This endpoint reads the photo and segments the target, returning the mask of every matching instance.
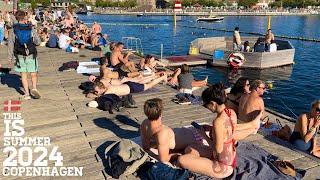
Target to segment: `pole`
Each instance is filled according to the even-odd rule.
[[[174,24],[174,29],[176,29],[176,13],[174,9],[174,14],[173,18]]]
[[[160,61],[162,61],[163,55],[163,44],[161,44],[161,48],[160,52],[161,50],[160,55]]]
[[[270,29],[271,29],[271,16],[268,16],[268,23],[267,30]]]

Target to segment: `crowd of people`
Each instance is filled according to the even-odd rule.
[[[124,44],[120,42],[109,42],[107,36],[102,34],[102,27],[96,21],[90,28],[73,16],[72,8],[65,11],[46,11],[42,12],[20,11],[5,13],[0,18],[0,44],[4,36],[7,41],[8,49],[8,60],[15,60],[15,70],[21,73],[21,78],[24,91],[23,99],[28,100],[32,97],[37,99],[42,97],[37,89],[37,80],[38,66],[36,45],[42,45],[51,48],[59,48],[69,52],[77,52],[82,48],[87,48],[101,52],[100,63],[100,76],[90,75],[88,80],[93,88],[85,94],[87,98],[94,100],[100,97],[109,95],[124,96],[135,93],[140,93],[149,89],[160,83],[169,84],[176,87],[180,93],[191,94],[195,88],[208,86],[207,79],[201,80],[195,80],[189,66],[185,64],[174,70],[159,68],[159,66],[166,66],[163,62],[156,60],[154,56],[148,55],[136,64],[129,58],[133,53],[124,51]],[[144,112],[147,118],[140,126],[142,148],[151,154],[150,148],[158,149],[157,159],[162,162],[170,162],[182,168],[215,178],[225,178],[232,174],[236,166],[237,157],[236,148],[237,141],[247,138],[249,135],[256,134],[266,116],[264,102],[262,97],[266,89],[265,83],[259,79],[251,82],[246,78],[240,78],[228,94],[223,84],[219,83],[211,85],[204,90],[201,97],[204,107],[217,114],[216,118],[212,120],[211,124],[203,125],[193,128],[171,128],[162,123],[164,105],[161,99],[155,98],[147,100],[144,105]],[[320,158],[320,148],[316,142],[316,135],[320,125],[320,100],[312,102],[311,111],[300,116],[289,141],[303,151],[307,151]],[[250,51],[249,43],[245,42],[242,48],[239,29],[236,27],[234,35],[234,48]],[[274,41],[274,37],[270,29],[268,31],[265,40],[266,47],[270,50]],[[32,88],[29,92],[28,75],[31,74]]]

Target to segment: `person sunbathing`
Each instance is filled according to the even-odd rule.
[[[320,148],[318,144],[317,146],[317,138],[316,136],[319,129],[320,123],[320,100],[317,100],[312,103],[310,112],[309,113],[305,113],[301,115],[295,125],[294,131],[290,137],[289,141],[300,150],[309,152],[315,156],[320,158]]]
[[[123,55],[122,53],[124,45],[123,43],[119,42],[115,45],[115,46],[113,50],[112,49],[111,60],[111,67],[115,68],[116,71],[122,68],[126,68],[131,72],[136,72],[137,70],[135,67],[135,66],[134,62],[130,61],[128,59],[131,54],[132,56],[132,52],[129,51],[126,55]]]
[[[243,77],[242,77],[237,80],[237,81],[231,89],[230,93],[227,96],[227,100],[226,105],[227,107],[233,109],[238,115],[238,110],[240,99],[241,98],[243,94],[247,94],[250,93],[250,84],[248,79]]]
[[[129,94],[133,93],[137,93],[145,91],[153,87],[163,81],[164,82],[166,83],[167,81],[167,76],[165,75],[160,77],[159,77],[147,83],[143,84],[130,81],[128,81],[119,85],[111,85],[107,87],[103,84],[105,83],[99,81],[95,83],[94,87],[94,91],[97,96],[103,95],[106,94],[114,94],[120,96],[128,95]]]
[[[230,176],[233,172],[236,166],[236,150],[235,145],[235,141],[243,138],[237,131],[243,128],[243,125],[238,126],[237,121],[237,116],[235,112],[225,106],[226,98],[224,87],[222,84],[216,84],[206,89],[202,94],[202,98],[205,106],[214,113],[217,113],[217,117],[213,120],[212,125],[212,138],[207,137],[206,139],[209,145],[207,146],[204,145],[192,146],[187,147],[185,151],[186,154],[178,157],[178,165],[183,168],[189,170],[193,172],[198,173],[215,178],[224,178]],[[261,113],[260,112],[254,121],[258,128],[260,124]],[[206,137],[204,130],[200,130],[201,134]]]
[[[156,158],[162,162],[172,162],[176,160],[178,155],[183,152],[186,147],[192,144],[201,144],[203,139],[195,128],[176,128],[172,129],[162,123],[163,106],[162,99],[157,98],[147,100],[144,104],[144,112],[147,117],[140,126],[140,132],[142,145],[143,149]],[[158,155],[156,155],[149,149],[154,148],[158,150]]]

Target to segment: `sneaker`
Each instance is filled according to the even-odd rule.
[[[40,99],[41,97],[40,93],[39,92],[37,89],[32,89],[31,91],[31,95],[36,99]]]
[[[23,100],[30,100],[31,99],[30,95],[23,95],[18,99]]]

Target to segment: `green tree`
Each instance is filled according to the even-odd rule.
[[[239,6],[243,6],[247,8],[250,8],[258,3],[258,0],[239,0],[238,4]]]

